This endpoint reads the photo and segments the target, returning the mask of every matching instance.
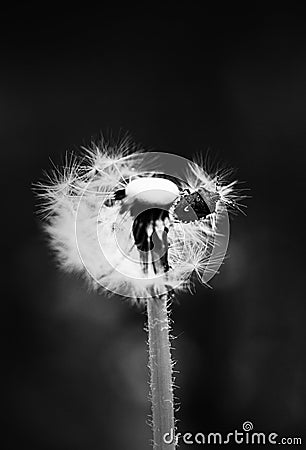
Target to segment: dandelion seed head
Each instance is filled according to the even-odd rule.
[[[176,179],[174,175],[146,169],[146,153],[140,152],[130,140],[126,139],[112,146],[102,140],[99,145],[93,144],[79,159],[74,156],[66,157],[63,168],[53,170],[45,183],[36,184],[36,190],[42,202],[41,211],[45,221],[44,226],[60,264],[65,270],[82,274],[94,289],[102,289],[110,293],[118,293],[134,299],[142,299],[174,290],[189,289],[193,273],[204,283],[203,273],[209,272],[210,266],[214,267],[217,259],[213,254],[218,236],[218,222],[226,212],[229,205],[233,207],[236,201],[235,182],[227,184],[224,178],[206,173],[205,169],[194,162],[186,162],[186,175],[184,179]]]

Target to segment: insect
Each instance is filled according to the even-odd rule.
[[[216,205],[220,197],[217,191],[213,193],[209,191],[203,187],[201,187],[193,192],[189,189],[184,189],[183,193],[178,197],[172,206],[170,210],[175,219],[183,222],[184,223],[188,223],[195,222],[199,220],[205,220],[208,216],[216,211]]]

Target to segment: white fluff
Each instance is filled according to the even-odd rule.
[[[169,248],[168,255],[171,269],[163,275],[144,274],[141,268],[138,250],[135,245],[132,232],[133,218],[128,207],[123,213],[122,204],[133,200],[134,196],[148,204],[163,205],[172,203],[180,194],[178,186],[170,180],[163,178],[153,178],[154,173],[146,175],[146,181],[143,177],[142,164],[142,153],[132,152],[126,142],[115,149],[104,143],[86,151],[82,160],[71,158],[63,169],[52,174],[48,184],[41,184],[36,187],[43,202],[42,211],[45,215],[45,228],[62,267],[69,271],[75,271],[84,275],[93,287],[101,288],[127,296],[133,299],[147,298],[167,291],[188,288],[191,275],[194,271],[201,280],[201,275],[208,265],[210,252],[216,230],[217,212],[210,215],[207,220],[196,223],[183,223],[170,219],[168,236]],[[232,184],[218,186],[214,178],[208,176],[204,169],[191,162],[188,183],[192,190],[204,185],[208,191],[219,194],[218,210],[222,212],[225,205],[233,203]],[[127,199],[115,201],[109,207],[106,200],[111,200],[116,190],[126,188]]]

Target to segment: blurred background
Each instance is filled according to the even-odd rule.
[[[154,8],[153,3],[139,10],[122,7],[75,7],[71,10],[54,10],[50,3],[39,9],[29,4],[1,8],[0,134],[2,173],[2,222],[3,326],[6,345],[3,389],[8,398],[4,406],[8,437],[6,449],[73,450],[124,449],[141,450],[150,449],[151,429],[146,423],[149,416],[147,352],[144,312],[117,298],[108,299],[88,292],[82,281],[58,270],[48,248],[37,213],[37,203],[30,186],[43,177],[43,170],[61,162],[66,151],[78,151],[105,132],[129,132],[136,142],[151,150],[174,153],[189,158],[195,153],[210,154],[212,160],[236,169],[235,177],[244,182],[252,198],[247,201],[247,215],[233,216],[228,259],[212,282],[213,290],[197,285],[196,295],[180,295],[172,310],[177,394],[180,407],[177,415],[179,432],[232,432],[248,420],[254,424],[254,431],[305,438],[306,347],[305,330],[305,234],[303,221],[306,150],[306,17],[302,10],[284,14],[237,13],[194,7]]]

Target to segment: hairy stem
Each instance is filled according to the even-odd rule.
[[[168,296],[164,295],[159,297],[152,297],[147,300],[148,328],[149,338],[149,363],[151,374],[151,398],[152,404],[154,449],[172,450],[175,449],[175,442],[170,442],[171,438],[174,434],[174,417],[172,367],[170,348],[168,310],[167,312]],[[164,436],[167,432],[167,439],[164,440]]]

